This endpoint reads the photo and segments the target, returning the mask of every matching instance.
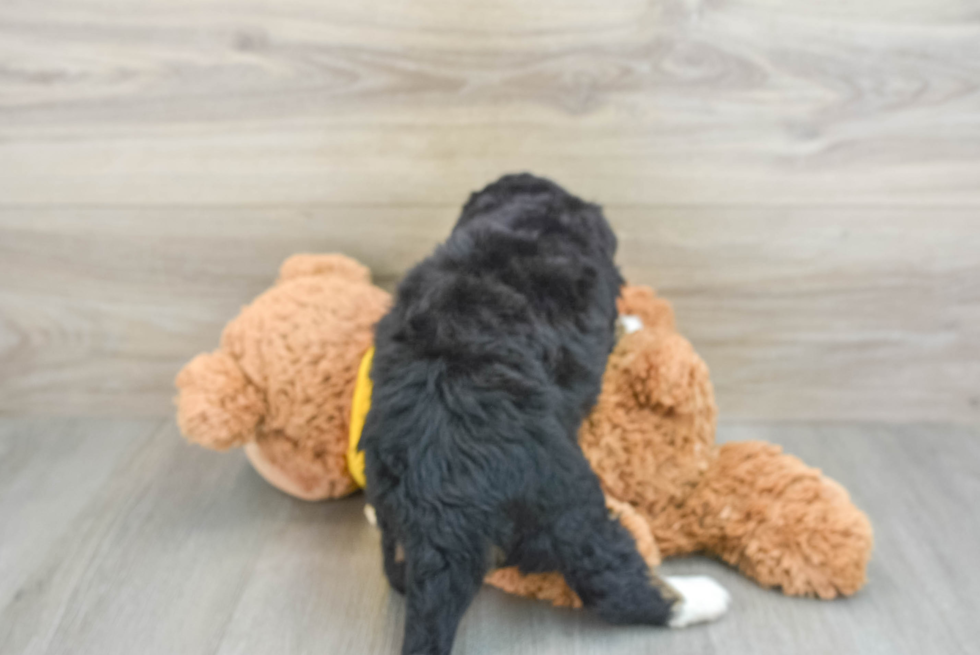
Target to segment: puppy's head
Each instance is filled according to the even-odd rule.
[[[606,255],[611,257],[616,251],[616,238],[603,216],[601,208],[597,205],[583,201],[550,180],[527,173],[504,175],[483,189],[471,194],[453,231],[479,223],[523,231],[539,233],[548,230],[565,231]]]

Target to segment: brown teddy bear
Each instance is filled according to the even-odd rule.
[[[259,473],[280,490],[308,501],[341,497],[359,489],[347,468],[348,427],[355,381],[360,360],[373,341],[373,326],[388,309],[391,295],[372,284],[369,269],[342,255],[295,255],[282,264],[276,285],[249,304],[223,331],[220,348],[212,353],[198,355],[182,369],[177,378],[179,427],[189,440],[218,451],[244,445],[248,458]]]
[[[873,542],[870,524],[842,487],[773,445],[761,442],[714,444],[716,409],[708,369],[689,343],[676,331],[671,307],[647,287],[626,286],[618,305],[626,330],[609,359],[598,403],[580,430],[580,445],[602,482],[610,512],[630,530],[651,567],[662,557],[700,552],[721,558],[764,586],[781,588],[787,594],[827,598],[855,593],[863,584]],[[371,284],[369,270],[342,255],[296,255],[283,264],[277,284],[250,304],[225,328],[218,351],[196,357],[178,374],[178,424],[189,440],[218,451],[242,445],[256,470],[280,490],[306,500],[337,498],[356,491],[357,462],[349,459],[353,399],[361,362],[371,345],[373,326],[389,307],[390,295]],[[491,572],[486,581],[505,590],[567,606],[582,605],[558,573],[523,575],[510,568]]]

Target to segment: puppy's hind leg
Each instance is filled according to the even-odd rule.
[[[460,620],[475,596],[489,567],[489,555],[486,546],[475,533],[461,534],[459,521],[453,521],[454,531],[432,526],[415,534],[422,534],[421,538],[406,544],[406,576],[407,598],[403,655],[449,655]]]
[[[406,568],[404,550],[398,536],[394,523],[384,511],[375,513],[376,523],[381,532],[381,543],[382,547],[384,571],[391,587],[403,595],[406,590]]]
[[[605,620],[615,624],[644,624],[680,627],[717,618],[727,610],[729,599],[727,592],[709,578],[670,578],[669,583],[659,578],[649,569],[637,550],[632,537],[619,522],[609,517],[604,506],[595,502],[585,502],[567,510],[555,526],[555,541],[562,572],[567,583],[581,598],[585,606],[592,609]]]

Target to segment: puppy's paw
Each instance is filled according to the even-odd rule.
[[[716,620],[726,612],[731,600],[729,593],[713,579],[707,576],[675,576],[664,578],[665,582],[680,594],[681,599],[674,605],[668,625],[673,628],[681,628],[697,623]]]
[[[376,512],[373,506],[369,504],[364,504],[364,514],[367,521],[371,526],[377,528],[377,521]]]

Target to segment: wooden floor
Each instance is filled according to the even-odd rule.
[[[186,445],[168,420],[0,419],[0,654],[98,654],[394,654],[399,646],[404,602],[383,580],[377,535],[363,520],[361,497],[311,505],[283,496],[263,482],[238,454],[221,455]],[[975,429],[927,426],[729,424],[721,428],[721,439],[763,438],[780,443],[846,485],[874,522],[877,544],[867,588],[851,599],[829,602],[793,599],[760,589],[718,563],[697,558],[667,562],[669,573],[707,572],[730,589],[735,601],[730,614],[717,624],[680,631],[609,627],[587,615],[483,590],[465,617],[454,653],[504,655],[657,653],[745,655],[868,653],[920,655],[974,653],[980,640],[980,567],[977,562],[980,527],[976,506],[980,495],[980,440]]]

